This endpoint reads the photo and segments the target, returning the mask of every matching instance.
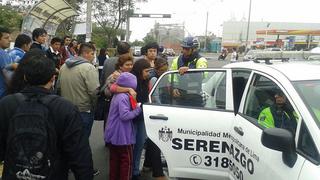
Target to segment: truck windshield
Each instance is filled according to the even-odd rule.
[[[299,81],[294,83],[294,85],[298,92],[302,98],[304,102],[313,116],[314,119],[318,125],[319,129],[320,127],[320,80],[313,80],[311,81]]]

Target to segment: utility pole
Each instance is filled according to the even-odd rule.
[[[87,0],[87,8],[86,23],[86,42],[87,42],[91,41],[92,29],[91,15],[92,13],[92,0]]]
[[[250,28],[250,24],[251,12],[251,8],[252,0],[250,0],[249,7],[248,23],[247,28],[246,43],[246,49],[248,45],[249,32]]]
[[[132,13],[131,12],[130,6],[131,2],[131,0],[128,0],[128,9],[127,13],[126,26],[126,39],[125,37],[126,42],[129,42],[130,37],[128,36],[130,36],[129,32],[130,34],[130,17]]]
[[[265,50],[267,47],[267,39],[268,33],[268,29],[270,25],[270,23],[267,23],[267,24],[266,28],[267,26],[264,40],[265,46]]]
[[[206,22],[205,35],[204,47],[205,53],[207,50],[207,35],[208,21],[208,16],[209,14],[207,10],[206,17]]]

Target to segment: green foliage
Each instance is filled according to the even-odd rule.
[[[95,12],[93,15],[95,19],[97,22],[99,29],[99,33],[101,30],[105,32],[103,34],[106,39],[107,43],[107,47],[114,47],[117,41],[117,36],[123,36],[125,32],[122,31],[120,27],[125,22],[127,18],[127,16],[132,10],[134,5],[133,0],[93,0],[93,3],[95,7]],[[92,36],[98,36],[98,37],[102,34],[100,33],[97,34]]]
[[[60,24],[59,25],[56,32],[56,35],[60,37],[63,37],[67,35],[70,36],[72,36],[72,29],[73,25],[75,22],[73,18],[69,18],[65,20]]]
[[[57,29],[56,35],[60,37],[63,37],[67,35],[70,36],[72,36],[72,29],[76,22],[75,23],[75,18],[69,18],[65,20],[60,24],[59,25]],[[75,10],[79,12],[81,8],[80,7],[81,4],[85,2],[85,0],[66,0],[66,2],[70,4]]]
[[[156,42],[157,42],[156,38],[153,36],[148,34],[147,36],[143,38],[144,43],[145,45],[149,43]]]
[[[135,41],[131,43],[132,48],[134,46],[144,46],[144,42],[143,41],[135,40]]]
[[[93,25],[92,40],[94,42],[95,42],[98,49],[102,48],[106,48],[107,46],[107,36],[105,32],[102,28],[94,26]]]
[[[93,24],[92,41],[95,42],[98,48],[107,48],[116,47],[117,44],[119,40],[118,40],[117,36],[122,36],[120,35],[124,33],[122,30],[118,29],[113,29],[109,27],[102,28],[96,24]]]
[[[0,6],[0,25],[7,27],[12,31],[20,31],[20,28],[22,24],[22,19],[23,21],[22,15],[18,13],[19,12],[13,10],[9,7],[5,6]]]
[[[84,2],[86,1],[83,0],[66,0],[67,4],[68,3],[77,10],[81,9],[80,8],[80,6],[79,5]]]

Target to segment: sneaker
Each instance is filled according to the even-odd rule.
[[[93,176],[96,176],[100,174],[100,171],[98,169],[94,169],[93,174]]]

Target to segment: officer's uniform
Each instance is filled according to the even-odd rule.
[[[287,129],[289,130],[293,130],[294,133],[297,125],[297,119],[298,119],[295,112],[294,111],[290,117],[290,114],[283,110],[282,109],[280,113],[275,112],[278,111],[274,108],[269,107],[264,109],[263,109],[258,118],[258,123],[263,126],[267,128],[274,128],[274,127]]]

